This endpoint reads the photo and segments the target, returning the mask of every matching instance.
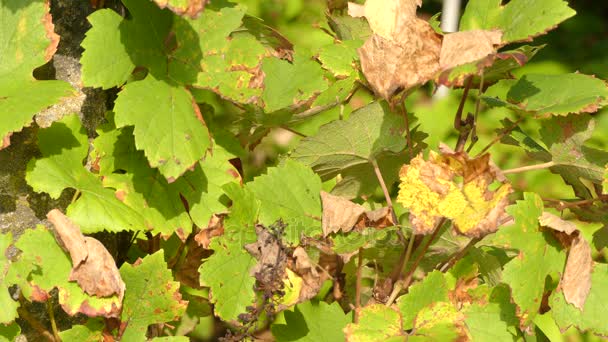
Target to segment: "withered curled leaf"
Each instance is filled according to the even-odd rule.
[[[471,237],[482,237],[497,230],[500,225],[508,216],[505,211],[508,201],[507,195],[512,191],[511,186],[506,181],[498,168],[491,163],[489,154],[485,154],[472,160],[465,152],[455,153],[445,146],[441,146],[441,154],[431,151],[428,162],[420,155],[414,158],[410,164],[403,167],[400,172],[400,189],[397,201],[406,207],[410,209],[410,220],[416,234],[428,234],[432,232],[442,217],[452,220],[455,229],[458,233]],[[499,183],[495,191],[490,190],[490,184]]]
[[[329,194],[329,193],[322,191],[321,196],[323,208],[322,226],[324,238],[333,233],[342,232],[347,233],[355,228],[360,229],[371,227],[380,229],[394,225],[390,208],[384,207],[374,210],[368,211],[362,206],[342,197]]]
[[[123,281],[113,258],[101,242],[91,237],[87,237],[82,234],[79,227],[75,224],[66,216],[57,209],[53,209],[46,215],[50,222],[54,225],[57,239],[60,240],[64,247],[71,256],[73,267],[69,279],[71,281],[76,281],[79,285],[87,294],[102,297],[117,295],[120,300],[124,297],[125,285]]]
[[[560,284],[567,302],[573,305],[582,311],[591,288],[591,279],[593,267],[593,261],[590,248],[588,243],[581,235],[577,235],[574,239],[570,248],[564,273]]]

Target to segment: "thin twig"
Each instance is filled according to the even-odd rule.
[[[467,245],[466,245],[461,249],[444,264],[440,269],[440,271],[444,273],[448,270],[467,253],[469,249],[473,247],[473,246],[482,239],[479,238],[472,238]]]
[[[409,153],[409,159],[413,158],[413,149],[411,136],[410,131],[409,119],[407,109],[405,105],[405,98],[401,103],[402,115],[404,116],[406,133],[407,145]]]
[[[478,94],[476,101],[473,126],[471,132],[471,141],[468,148],[467,149],[467,153],[469,153],[478,140],[477,131],[478,114],[479,114],[481,99],[481,95],[483,94],[484,80],[484,76],[483,69],[480,76],[480,84]]]
[[[505,136],[510,133],[513,129],[517,128],[519,124],[523,121],[525,117],[522,116],[511,126],[506,129],[502,130],[500,134],[496,137],[487,145],[476,155],[476,157],[481,155],[488,151],[493,145],[499,141]]]
[[[462,97],[457,111],[455,115],[454,122],[454,128],[459,132],[459,136],[455,150],[457,153],[463,151],[472,126],[474,123],[474,117],[470,114],[468,115],[466,121],[462,121],[462,116],[464,108],[472,82],[472,78],[470,75],[467,79]]]
[[[72,204],[76,201],[80,194],[81,193],[80,190],[76,190],[71,200],[70,204]]]
[[[408,288],[411,281],[414,273],[423,257],[440,230],[443,225],[446,221],[446,218],[441,218],[434,230],[432,234],[427,241],[420,251],[419,255],[417,257],[414,261],[409,272],[407,274],[403,283],[403,288]]]
[[[608,195],[601,195],[600,197],[583,200],[575,201],[570,202],[562,200],[552,199],[543,199],[543,201],[552,202],[557,202],[557,205],[548,204],[544,204],[547,206],[552,207],[560,211],[570,208],[574,207],[590,205],[598,201],[608,201]]]
[[[59,332],[57,326],[54,314],[53,306],[52,301],[50,298],[47,302],[47,308],[51,325],[52,330],[55,340],[60,341],[61,339],[59,336]]]
[[[553,161],[552,161],[545,163],[526,166],[505,170],[502,171],[503,174],[511,174],[518,173],[535,170],[539,170],[549,168],[556,165]]]
[[[301,137],[305,138],[308,136],[291,128],[286,125],[280,125],[279,127],[283,129]]]
[[[359,310],[361,306],[361,287],[362,269],[363,249],[359,247],[358,254],[358,260],[356,276],[355,303],[355,308],[354,323],[358,323],[359,314]]]
[[[332,108],[338,105],[340,103],[338,102],[334,102],[329,104],[313,107],[309,109],[299,113],[297,113],[293,115],[294,119],[301,120],[314,116],[324,111]]]
[[[370,160],[374,169],[375,174],[379,182],[383,192],[386,201],[388,206],[390,207],[393,221],[397,226],[399,224],[396,215],[392,201],[387,187],[385,183],[377,162],[375,158],[372,157],[371,160]]]

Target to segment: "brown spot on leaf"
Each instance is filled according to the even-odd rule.
[[[12,135],[12,131],[2,138],[2,140],[0,146],[0,150],[1,150],[10,146],[10,138]]]
[[[198,245],[206,249],[209,248],[210,243],[212,238],[223,235],[224,231],[223,220],[224,216],[214,214],[210,219],[207,227],[199,232],[195,235],[194,239]]]
[[[55,209],[47,213],[47,218],[54,225],[57,239],[61,242],[70,255],[72,260],[73,267],[70,276],[70,281],[76,281],[79,285],[87,294],[102,297],[118,295],[120,302],[124,295],[125,285],[120,276],[120,274],[114,260],[110,254],[99,241],[91,237],[85,237],[80,231],[79,227],[72,222],[63,214],[59,210]]]

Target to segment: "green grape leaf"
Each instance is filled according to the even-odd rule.
[[[181,201],[180,194],[188,186],[180,179],[174,183],[169,184],[158,170],[150,168],[143,152],[135,149],[131,127],[106,131],[98,130],[99,135],[94,142],[94,159],[101,175],[103,175],[103,183],[104,187],[115,189],[116,197],[143,217],[145,221],[145,227],[150,230],[153,235],[160,234],[166,238],[175,232],[183,241],[191,231],[192,222]]]
[[[358,60],[357,48],[361,47],[364,41],[358,40],[346,40],[327,45],[320,48],[317,58],[322,64],[323,68],[331,72],[335,77],[346,77],[358,72],[353,66],[354,61]]]
[[[460,22],[460,30],[487,30],[500,29],[503,33],[502,40],[503,44],[519,41],[528,41],[553,29],[560,23],[576,14],[574,10],[568,7],[568,2],[561,0],[544,0],[531,2],[524,0],[513,0],[503,6],[501,0],[473,0],[468,2]]]
[[[184,87],[174,86],[149,76],[146,79],[128,84],[120,93],[115,103],[116,121],[117,127],[134,125],[134,131],[136,147],[144,151],[149,162],[152,167],[157,167],[169,182],[174,181],[204,156],[211,143],[209,133],[203,121],[199,110],[190,93]]]
[[[73,188],[82,193],[80,197],[67,208],[68,216],[81,227],[83,233],[91,233],[106,230],[110,231],[139,230],[145,227],[144,220],[141,214],[125,205],[117,199],[114,191],[103,187],[101,181],[94,175],[85,169],[83,162],[88,153],[88,139],[77,115],[70,115],[55,123],[51,127],[39,131],[38,140],[43,158],[31,160],[27,166],[26,181],[36,192],[47,192],[53,198],[58,198],[65,188]]]
[[[339,16],[335,15],[328,16],[328,24],[340,40],[360,40],[365,41],[373,34],[367,22],[364,18],[355,18],[348,15]]]
[[[187,16],[195,18],[204,10],[206,3],[210,0],[153,0],[162,8],[168,8],[175,13],[179,15]]]
[[[103,332],[105,327],[105,323],[101,320],[97,319],[90,319],[83,325],[73,325],[72,328],[59,332],[60,338],[64,341],[72,341],[93,342],[104,341]]]
[[[407,337],[402,328],[400,313],[392,307],[388,307],[382,304],[374,304],[365,307],[360,310],[358,323],[352,323],[347,325],[344,330],[346,341],[352,342],[375,341],[406,341]]]
[[[436,78],[438,83],[448,86],[463,86],[468,76],[472,76],[472,80],[471,87],[479,87],[483,76],[483,85],[489,85],[497,82],[502,79],[509,78],[513,78],[510,72],[528,63],[544,45],[538,46],[531,46],[525,45],[516,49],[507,51],[497,52],[479,60],[454,67],[440,72]]]
[[[519,339],[518,333],[519,322],[516,315],[516,307],[511,301],[510,289],[506,285],[502,284],[495,287],[483,285],[469,292],[476,298],[471,305],[465,306],[462,310],[465,316],[465,323],[468,331],[473,341],[485,341],[489,342],[502,341],[515,341]]]
[[[513,300],[518,307],[518,314],[522,327],[528,326],[534,319],[540,307],[545,284],[545,277],[562,272],[565,264],[565,254],[557,241],[552,237],[550,232],[542,232],[537,218],[542,214],[543,208],[542,201],[539,196],[532,193],[524,193],[524,199],[507,208],[507,212],[514,218],[515,224],[499,229],[491,244],[504,248],[510,248],[518,250],[519,254],[505,265],[502,276],[503,282],[510,286]]]
[[[87,31],[86,36],[81,44],[84,49],[80,62],[82,66],[82,80],[84,85],[92,87],[99,87],[106,89],[121,85],[126,82],[135,67],[127,50],[125,45],[121,42],[121,35],[120,26],[123,20],[121,16],[111,9],[101,9],[91,14],[88,18],[92,28]]]
[[[484,97],[485,102],[493,106],[505,106],[514,110],[528,112],[539,116],[558,115],[565,116],[572,113],[593,113],[602,107],[608,104],[608,86],[604,81],[588,75],[574,73],[572,74],[550,75],[529,74],[524,76],[517,81],[503,80],[488,90]],[[498,89],[509,89],[506,94]]]
[[[5,234],[0,234],[0,304],[3,308],[0,312],[0,328],[4,325],[6,325],[13,321],[17,316],[17,308],[19,307],[19,303],[13,300],[8,290],[9,286],[6,282],[5,279],[10,267],[10,261],[6,256],[7,249],[12,242],[12,235],[10,232]]]
[[[189,214],[195,224],[200,227],[206,227],[213,214],[218,214],[226,211],[227,203],[222,187],[229,183],[239,182],[241,178],[237,169],[228,161],[236,156],[234,156],[219,145],[214,145],[213,155],[206,157],[204,161],[200,162],[193,172],[186,173],[183,178],[182,194],[186,199],[189,204],[190,208]]]
[[[259,223],[269,227],[281,218],[287,225],[285,240],[290,244],[298,245],[302,236],[307,236],[311,237],[322,233],[321,226],[322,209],[320,195],[322,188],[321,180],[311,169],[304,165],[288,158],[280,167],[269,168],[267,174],[255,178],[253,182],[248,183],[246,187],[260,203],[259,217]]]
[[[7,325],[1,324],[0,325],[0,342],[12,342],[17,340],[17,338],[21,333],[21,329],[19,325],[15,322],[13,323]]]
[[[59,303],[64,311],[70,315],[80,313],[90,316],[116,317],[120,314],[121,304],[120,300],[116,295],[102,298],[86,294],[76,282],[69,281],[72,265],[70,257],[59,247],[52,233],[43,226],[39,226],[35,229],[27,229],[14,245],[22,252],[18,260],[13,262],[5,280],[7,284],[18,284],[25,298],[34,301],[46,301],[50,296],[50,291],[57,287]]]
[[[466,340],[468,332],[464,323],[464,313],[457,311],[452,303],[444,302],[437,302],[421,309],[417,315],[414,322],[414,333],[409,337],[407,341],[447,341]]]
[[[126,341],[136,341],[145,340],[147,330],[149,325],[176,320],[185,312],[188,303],[182,300],[179,290],[180,284],[174,281],[172,274],[165,262],[163,252],[160,251],[146,257],[142,260],[140,259],[134,264],[125,264],[120,268],[121,276],[126,285],[126,289],[121,316],[121,321],[126,325],[120,339]]]
[[[0,141],[6,139],[4,144],[0,143],[0,149],[7,146],[10,134],[19,130],[30,123],[34,114],[52,105],[61,99],[74,93],[73,89],[68,82],[55,80],[43,81],[36,81],[32,74],[32,70],[48,62],[55,53],[59,40],[59,36],[53,32],[53,25],[48,2],[41,0],[5,0],[0,5],[0,15],[2,19],[0,23],[0,44],[1,48],[0,53],[0,115]]]
[[[243,241],[246,233],[231,225],[235,230],[211,241],[210,248],[214,250],[214,254],[204,260],[199,269],[201,285],[210,287],[211,293],[211,301],[214,305],[214,314],[225,322],[237,322],[238,316],[247,311],[247,307],[255,303],[256,296],[254,291],[255,279],[250,273],[257,260],[242,247],[248,241]],[[255,241],[255,233],[253,233],[253,241]]]
[[[172,55],[173,60],[170,65],[171,74],[192,74],[197,75],[192,83],[194,87],[208,89],[217,93],[225,98],[238,103],[256,103],[261,96],[263,76],[260,71],[260,65],[262,58],[271,54],[271,50],[264,47],[256,37],[248,32],[237,32],[231,33],[241,26],[245,13],[245,8],[239,4],[233,7],[213,8],[207,8],[198,20],[181,20],[176,22],[176,27],[182,27],[177,31],[178,47]]]
[[[321,341],[343,341],[344,337],[343,328],[352,321],[351,315],[345,313],[337,302],[330,304],[323,302],[307,301],[300,304],[296,305],[293,311],[288,310],[284,312],[285,324],[279,324],[275,323],[271,325],[271,332],[278,342],[285,341],[308,341],[312,342]]]
[[[603,189],[604,193],[608,193],[608,164],[606,164],[604,172],[603,181],[602,180]]]
[[[326,90],[328,85],[324,78],[323,71],[320,65],[314,61],[308,58],[306,54],[296,51],[293,57],[293,63],[276,58],[268,58],[263,60],[262,65],[262,70],[265,74],[264,85],[265,87],[262,95],[262,99],[265,104],[265,112],[270,113],[286,107],[296,107],[306,102],[314,96]]]
[[[540,131],[541,140],[546,147],[545,148],[518,129],[513,130],[507,139],[502,139],[505,143],[523,146],[531,158],[544,162],[551,162],[556,165],[550,167],[551,172],[561,175],[566,182],[573,187],[575,194],[581,198],[591,198],[592,194],[583,181],[586,180],[599,185],[603,183],[606,162],[608,164],[608,152],[585,146],[585,142],[590,139],[595,128],[595,120],[589,115],[576,115],[572,114],[565,117],[552,117],[544,122]],[[510,127],[510,122],[506,121],[502,124]]]
[[[321,127],[317,134],[303,139],[292,154],[293,158],[309,166],[325,181],[335,177],[340,174],[342,178],[332,193],[338,195],[351,198],[364,194],[371,194],[378,188],[379,183],[369,180],[376,178],[372,162],[376,159],[388,188],[397,180],[399,168],[407,161],[406,153],[403,152],[407,144],[405,134],[405,122],[402,116],[392,113],[384,102],[374,102],[352,113],[347,120],[337,120]],[[423,135],[412,133],[412,140],[418,143],[422,139]],[[419,150],[421,144],[417,143],[415,153]]]
[[[571,325],[575,326],[582,331],[589,331],[602,336],[608,336],[608,326],[606,323],[606,305],[608,298],[608,292],[605,290],[608,285],[608,264],[595,263],[593,268],[591,282],[591,290],[588,296],[582,311],[566,301],[563,292],[559,291],[553,292],[549,301],[552,310],[551,311],[553,317],[562,331],[567,330]]]
[[[406,330],[412,329],[414,325],[414,320],[419,311],[423,308],[438,302],[444,302],[448,301],[448,293],[449,287],[443,273],[438,271],[434,271],[426,276],[421,282],[413,285],[409,289],[409,291],[406,295],[399,297],[396,304],[401,312],[403,329]]]

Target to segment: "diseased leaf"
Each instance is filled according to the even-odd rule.
[[[388,307],[382,304],[374,304],[360,309],[358,323],[350,323],[344,329],[344,333],[347,341],[352,342],[377,341],[406,341],[407,337],[404,332],[402,327],[400,313],[392,307]]]
[[[278,342],[285,341],[308,341],[312,342],[321,341],[344,341],[344,336],[343,329],[347,324],[351,322],[351,315],[345,314],[340,306],[337,302],[330,304],[324,302],[309,301],[296,305],[293,311],[284,311],[285,324],[279,324],[275,323],[271,325],[271,332]]]
[[[311,167],[320,176],[323,181],[333,178],[340,174],[344,180],[338,182],[333,193],[349,198],[371,194],[379,187],[379,183],[370,180],[376,178],[371,160],[376,159],[388,188],[394,183],[397,177],[398,169],[407,160],[406,153],[400,153],[406,149],[405,124],[403,117],[391,112],[385,103],[375,102],[352,113],[347,120],[337,120],[321,127],[316,135],[303,139],[292,154],[293,158]],[[421,146],[422,135],[411,133],[413,142],[417,142],[415,154]]]
[[[472,31],[464,31],[445,34],[443,37],[439,62],[442,69],[449,69],[464,64],[484,58],[496,51],[495,46],[500,44],[501,40],[502,32],[496,31],[470,30]]]
[[[584,306],[582,310],[580,310],[565,300],[563,292],[559,291],[554,291],[549,300],[549,304],[552,308],[551,312],[561,331],[565,331],[571,326],[575,326],[581,331],[590,331],[598,335],[608,336],[608,326],[606,323],[606,308],[605,304],[608,300],[608,293],[606,289],[608,285],[608,264],[594,263],[591,275],[591,289]]]
[[[204,10],[206,3],[210,0],[153,0],[162,8],[168,7],[170,10],[179,15],[183,15],[188,16],[192,18],[196,18]]]
[[[0,329],[4,326],[14,321],[17,316],[17,308],[19,307],[19,303],[12,299],[8,290],[11,284],[7,284],[5,279],[10,267],[10,260],[7,258],[6,253],[9,246],[12,242],[12,234],[10,233],[0,234],[0,304],[3,308],[0,312]],[[0,336],[3,336],[1,332]]]
[[[568,256],[563,276],[560,283],[566,302],[573,305],[582,311],[584,307],[592,284],[591,273],[594,264],[591,253],[591,249],[588,243],[582,236],[578,235],[573,239]]]
[[[487,92],[484,98],[487,103],[493,106],[505,106],[514,110],[528,112],[539,116],[558,115],[565,116],[578,113],[594,113],[608,103],[608,86],[604,81],[588,75],[574,73],[572,74],[550,75],[529,74],[524,76],[517,81],[505,80],[501,81]],[[493,89],[503,89],[507,86],[511,86],[506,94],[501,94]]]
[[[126,285],[126,289],[122,312],[120,318],[125,325],[121,336],[121,340],[128,341],[145,340],[148,325],[177,320],[186,310],[187,302],[183,301],[179,291],[180,283],[173,281],[172,275],[165,262],[163,252],[159,251],[142,259],[138,259],[134,264],[124,264],[119,270]]]
[[[320,196],[321,186],[321,180],[307,167],[302,164],[288,158],[284,164],[278,167],[268,169],[267,174],[255,178],[253,182],[248,183],[246,187],[260,203],[260,207],[258,219],[260,224],[268,226],[281,219],[287,224],[285,240],[290,244],[297,245],[302,236],[313,236],[321,234],[321,217],[322,213]]]
[[[500,229],[492,241],[492,244],[500,247],[517,249],[519,254],[505,265],[503,271],[503,281],[511,287],[513,301],[519,307],[517,312],[522,328],[527,327],[533,321],[539,310],[545,285],[545,277],[562,272],[565,262],[565,255],[558,243],[549,233],[541,231],[538,221],[543,209],[542,201],[539,196],[531,193],[524,193],[524,199],[507,208],[507,212],[515,219],[514,224]]]
[[[262,97],[265,105],[265,112],[270,113],[286,107],[296,107],[301,105],[313,97],[313,96],[326,90],[328,86],[323,76],[323,71],[319,64],[309,59],[304,53],[296,52],[293,58],[293,63],[275,58],[266,58],[262,63],[262,70],[266,76],[264,79],[264,89]]]
[[[211,145],[209,133],[196,104],[192,96],[185,88],[173,86],[149,76],[146,79],[128,84],[120,93],[115,103],[116,121],[117,127],[123,127],[129,125],[134,125],[134,131],[136,147],[144,152],[152,167],[157,167],[169,182],[174,181],[203,157]]]
[[[414,333],[406,341],[427,341],[431,340],[438,341],[453,341],[466,339],[468,335],[466,330],[465,319],[465,315],[461,312],[457,311],[455,307],[451,303],[445,302],[437,302],[423,308],[418,313],[414,321]]]
[[[591,137],[595,128],[595,120],[589,115],[576,115],[572,114],[565,117],[553,117],[548,120],[544,121],[540,130],[541,140],[547,148],[544,148],[520,130],[514,130],[510,135],[511,140],[505,140],[506,143],[524,146],[531,158],[544,162],[552,162],[556,165],[550,168],[551,172],[561,175],[566,182],[573,187],[575,194],[581,198],[591,198],[592,194],[583,181],[587,180],[599,185],[603,182],[604,166],[608,161],[608,152],[585,146],[585,142]]]
[[[0,149],[8,146],[11,133],[18,131],[31,122],[34,114],[52,105],[61,99],[74,93],[73,89],[69,83],[57,80],[37,81],[32,74],[32,70],[48,62],[55,53],[60,37],[54,33],[54,27],[49,10],[49,1],[43,0],[3,0],[0,6],[0,33],[0,44],[1,48],[0,53],[0,116]]]
[[[410,209],[410,221],[417,234],[430,234],[443,216],[453,221],[455,229],[461,234],[474,237],[484,236],[497,230],[501,222],[506,216],[504,209],[508,203],[507,195],[512,191],[510,186],[503,177],[498,169],[490,163],[490,155],[486,154],[471,160],[466,153],[454,153],[442,145],[442,155],[432,151],[427,162],[420,156],[414,158],[410,164],[403,167],[400,173],[400,189],[397,201],[406,207]],[[499,182],[500,186],[494,191],[489,191],[489,186],[495,182]]]
[[[323,211],[322,225],[323,231],[323,235],[327,236],[331,233],[335,233],[339,231],[348,232],[353,229],[359,219],[366,211],[364,207],[339,196],[334,196],[326,192],[322,191],[321,196]]]
[[[91,317],[99,316],[108,317],[119,317],[122,306],[121,300],[116,296],[104,298],[87,295],[76,282],[69,281],[69,276],[72,268],[72,264],[68,255],[64,253],[55,240],[52,233],[40,225],[35,229],[27,229],[14,245],[21,251],[19,259],[12,264],[5,280],[5,284],[18,284],[24,297],[29,300],[36,301],[47,301],[50,297],[50,292],[57,287],[59,303],[64,311],[72,316],[81,313]]]
[[[407,294],[399,297],[396,304],[401,312],[402,318],[402,326],[404,330],[411,330],[414,326],[414,320],[416,316],[423,308],[439,302],[445,302],[449,300],[448,295],[449,286],[443,274],[438,271],[433,271],[425,276],[421,282],[410,286]]]
[[[467,5],[460,22],[460,30],[464,31],[477,29],[488,30],[500,29],[503,33],[502,42],[506,44],[518,41],[528,41],[551,30],[563,21],[575,15],[575,11],[568,7],[568,2],[561,0],[544,0],[531,2],[526,0],[513,0],[503,6],[501,0],[470,0]]]
[[[484,85],[491,85],[502,79],[515,77],[509,72],[524,65],[535,56],[538,51],[544,47],[544,45],[534,46],[525,45],[513,50],[503,51],[488,55],[487,57],[468,63],[441,71],[436,77],[437,82],[443,85],[450,86],[463,86],[468,76],[472,77],[471,88],[479,87],[482,76]]]
[[[578,230],[577,225],[569,221],[564,220],[557,216],[548,212],[543,212],[539,219],[539,223],[543,226],[548,227],[560,232],[563,232],[569,235]]]
[[[106,230],[115,232],[125,230],[137,231],[145,227],[144,220],[141,215],[118,200],[114,191],[103,187],[101,181],[94,175],[86,170],[82,163],[88,152],[88,140],[77,115],[72,115],[54,123],[51,127],[39,131],[38,138],[42,158],[30,161],[27,168],[26,181],[36,192],[47,192],[53,198],[58,198],[65,188],[73,188],[81,192],[81,196],[68,207],[67,214],[73,222],[79,225],[84,233],[91,233]]]
[[[48,220],[54,225],[57,237],[63,247],[67,250],[71,257],[73,266],[69,278],[70,281],[76,281],[85,292],[90,295],[100,297],[106,297],[117,295],[120,301],[122,301],[125,289],[125,284],[122,280],[115,262],[113,258],[101,242],[91,237],[85,237],[80,231],[79,227],[73,223],[62,213],[58,209],[53,209],[47,215]]]
[[[408,24],[409,20],[415,19],[417,8],[421,6],[423,0],[390,0],[386,1],[376,0],[366,0],[365,5],[360,5],[350,2],[348,4],[348,14],[353,17],[365,17],[374,33],[387,39],[391,39],[397,35],[403,29],[402,26]]]

